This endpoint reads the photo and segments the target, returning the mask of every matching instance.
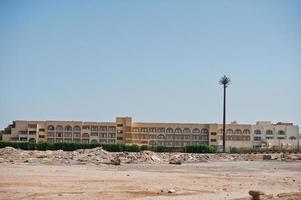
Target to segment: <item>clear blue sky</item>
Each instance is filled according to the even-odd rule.
[[[13,120],[21,119],[28,120],[55,120],[114,121],[116,116],[132,116],[135,121],[185,122],[207,123],[222,122],[222,87],[218,85],[219,78],[225,74],[231,77],[232,83],[228,89],[227,122],[235,120],[242,123],[253,123],[257,120],[290,121],[301,125],[301,0],[273,1],[252,0],[248,1],[179,1],[174,0],[154,1],[97,1],[37,1],[0,0],[0,6],[0,128],[4,128]]]

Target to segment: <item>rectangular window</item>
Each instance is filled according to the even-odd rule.
[[[117,127],[123,127],[123,124],[117,124]]]
[[[173,139],[173,135],[167,135],[166,138],[169,139]]]
[[[20,137],[20,139],[18,140],[23,141],[27,141],[27,137]]]
[[[90,130],[90,126],[83,126],[82,129],[85,130]]]
[[[91,129],[91,131],[98,131],[98,127],[96,126],[92,126]]]
[[[29,135],[36,135],[36,131],[29,131],[29,133],[28,131]]]
[[[98,133],[96,132],[92,132],[91,135],[93,137],[98,137]]]
[[[164,133],[165,131],[165,129],[163,128],[158,128],[158,132],[160,133]]]
[[[30,124],[29,123],[28,128],[32,129],[36,129],[37,127],[37,125],[35,124]]]
[[[56,133],[56,137],[63,137],[63,133],[59,132],[60,133]]]
[[[139,132],[139,128],[133,128],[133,132]]]
[[[211,139],[211,142],[216,142],[216,139]]]
[[[54,133],[52,133],[48,132],[47,135],[47,137],[51,138],[49,137],[54,137]]]
[[[215,132],[211,132],[212,137],[213,135],[217,135],[217,133]]]
[[[45,129],[39,129],[39,132],[45,132]]]
[[[115,127],[109,127],[108,130],[110,132],[115,132],[116,131]]]
[[[101,126],[100,128],[99,126],[99,131],[102,132],[106,132],[107,131],[107,127]]]
[[[74,133],[74,138],[80,138],[81,134],[77,132],[78,133]]]
[[[193,140],[199,140],[199,136],[195,135],[191,136],[193,137]]]
[[[178,140],[182,139],[182,136],[180,135],[175,135],[175,139]]]
[[[156,133],[156,129],[154,128],[150,128],[149,131],[150,132],[154,133],[155,131]]]
[[[261,141],[261,137],[259,136],[255,136],[254,139],[254,141]]]
[[[148,132],[147,128],[141,128],[141,132]]]
[[[108,138],[115,138],[115,134],[114,133],[110,133],[109,135],[108,133]]]
[[[142,139],[147,139],[148,138],[147,135],[142,135]]]
[[[68,133],[65,133],[65,137],[69,138],[73,136],[72,135],[69,131]]]
[[[201,140],[208,140],[208,136],[207,135],[203,135],[202,137],[201,135]]]
[[[106,133],[102,133],[98,135],[100,136],[98,137],[103,138],[107,138],[107,134]]]
[[[189,140],[190,139],[190,135],[185,135],[184,138],[185,140]]]

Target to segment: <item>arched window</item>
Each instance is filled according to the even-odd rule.
[[[149,145],[156,145],[156,142],[155,141],[151,141],[150,140]]]
[[[65,131],[72,131],[72,127],[68,125],[66,126],[65,127]]]
[[[242,133],[240,129],[236,129],[235,132],[235,134],[241,134]]]
[[[250,134],[250,130],[246,129],[244,131],[243,129],[243,134]]]
[[[182,131],[185,133],[190,133],[190,129],[188,128],[186,128]]]
[[[99,142],[95,139],[91,140],[91,143],[97,143]]]
[[[255,136],[256,135],[260,135],[261,133],[261,131],[257,129],[257,130],[254,131]]]
[[[226,134],[233,134],[233,130],[231,129],[227,129],[226,132]]]
[[[73,130],[76,131],[81,131],[81,128],[79,126],[75,126]]]
[[[82,136],[82,138],[89,138],[89,134],[87,133],[83,133]]]
[[[63,126],[60,125],[56,127],[56,130],[59,131],[63,131]]]
[[[273,135],[273,131],[271,130],[267,130],[266,133],[266,135]]]
[[[199,133],[201,131],[197,128],[194,128],[193,131],[193,133]]]
[[[182,130],[180,128],[176,128],[175,131],[175,133],[182,133]]]
[[[209,132],[208,129],[204,128],[201,130],[201,133],[208,133]]]
[[[165,139],[165,136],[161,134],[159,136],[158,134],[158,139]]]
[[[290,140],[296,140],[296,137],[294,136],[289,137]]]
[[[54,126],[53,125],[49,125],[47,129],[48,130],[54,130]]]
[[[285,132],[283,130],[279,130],[278,133],[278,135],[285,135]]]
[[[173,129],[171,128],[167,128],[166,131],[168,133],[173,133]]]

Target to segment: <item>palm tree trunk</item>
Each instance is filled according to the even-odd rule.
[[[226,121],[226,87],[224,84],[224,94],[223,109],[223,151],[225,154],[225,137]]]

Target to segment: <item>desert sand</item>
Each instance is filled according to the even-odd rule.
[[[195,163],[185,163],[181,165],[159,164],[122,164],[117,166],[102,164],[98,165],[92,164],[63,165],[53,164],[21,163],[0,163],[0,199],[110,199],[114,200],[121,199],[198,199],[233,199],[248,196],[248,190],[260,190],[270,194],[276,194],[284,192],[301,192],[301,161],[284,162],[280,161],[211,161],[213,162]],[[169,189],[173,193],[168,193]]]

